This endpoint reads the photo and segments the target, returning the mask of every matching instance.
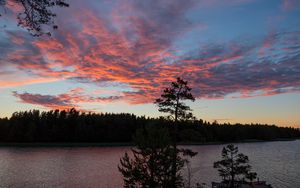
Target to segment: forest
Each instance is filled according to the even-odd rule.
[[[69,110],[59,110],[43,111],[35,110],[16,112],[9,118],[0,118],[0,143],[37,143],[66,142],[99,143],[128,143],[132,142],[132,135],[140,128],[157,125],[164,127],[170,130],[174,122],[163,117],[156,118],[152,118],[125,113],[118,114],[108,113],[85,113],[73,109]],[[300,138],[300,129],[289,127],[279,127],[274,125],[256,124],[232,124],[226,123],[222,124],[215,122],[211,123],[200,119],[194,119],[178,122],[178,130],[176,138],[178,143],[197,143],[220,142],[235,142],[256,140],[267,141],[281,139],[295,139]]]

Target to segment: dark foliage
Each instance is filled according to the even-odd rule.
[[[249,171],[246,175],[246,179],[248,179],[252,185],[253,179],[254,181],[257,177],[257,173],[255,172],[251,172]]]
[[[158,110],[161,112],[168,113],[168,119],[173,120],[174,120],[174,123],[172,127],[173,145],[174,150],[173,154],[172,177],[173,181],[172,185],[175,185],[176,179],[176,169],[177,171],[176,164],[176,160],[178,157],[177,146],[178,124],[179,121],[186,121],[192,118],[193,118],[190,107],[185,104],[184,101],[187,100],[195,101],[195,99],[192,94],[191,92],[191,88],[188,86],[188,82],[178,77],[176,81],[171,83],[171,86],[164,89],[162,94],[160,98],[156,99],[155,103],[156,103],[159,108]]]
[[[232,188],[237,187],[235,186],[245,178],[251,178],[251,180],[256,177],[256,173],[252,172],[250,172],[251,167],[249,164],[249,160],[248,156],[247,156],[242,153],[238,153],[238,147],[237,147],[232,144],[230,144],[223,148],[222,153],[222,160],[218,161],[214,163],[214,168],[217,168],[220,175],[225,183],[229,184],[229,187]]]
[[[159,187],[163,188],[176,187],[183,187],[183,179],[181,175],[180,171],[184,165],[184,160],[178,154],[176,160],[176,180],[174,185],[172,169],[173,165],[173,159],[174,147],[172,147],[171,142],[169,135],[169,131],[165,128],[150,125],[142,129],[137,130],[134,139],[134,143],[136,144],[136,148],[132,150],[133,157],[131,159],[127,153],[121,158],[120,162],[119,171],[122,173],[124,181],[124,187]]]
[[[12,5],[18,6],[22,7],[22,12],[18,13],[17,17],[18,21],[18,25],[28,30],[31,35],[36,36],[40,36],[45,34],[50,35],[51,35],[51,31],[45,30],[45,27],[49,26],[53,29],[57,29],[59,27],[55,24],[54,19],[56,15],[53,11],[54,6],[55,7],[67,7],[70,5],[65,1],[67,0],[0,0],[0,6],[4,6],[9,3]]]
[[[190,107],[186,105],[183,101],[186,100],[196,101],[192,94],[191,92],[191,88],[188,86],[188,82],[183,80],[182,79],[178,77],[176,82],[172,82],[170,87],[167,88],[163,90],[163,93],[160,98],[156,99],[155,103],[156,103],[159,108],[160,113],[161,112],[168,113],[169,115],[168,117],[172,119],[176,122],[178,121],[176,120],[187,120],[193,117]]]
[[[131,142],[132,136],[138,128],[144,127],[148,124],[156,123],[164,127],[171,128],[174,122],[163,118],[147,118],[143,116],[138,117],[132,114],[113,114],[107,113],[103,114],[87,113],[81,113],[73,109],[69,111],[60,111],[58,110],[45,112],[41,112],[37,110],[18,112],[13,113],[10,118],[0,118],[0,142]],[[194,120],[192,121],[182,121],[178,123],[178,131],[177,142],[231,142],[247,140],[266,140],[281,139],[300,138],[300,129],[284,127],[277,127],[273,125],[247,124],[214,124],[201,120]]]

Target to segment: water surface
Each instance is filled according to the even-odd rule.
[[[107,188],[122,187],[122,178],[117,169],[120,157],[124,154],[125,151],[129,151],[130,147],[83,147],[39,148],[34,148],[2,147],[0,150],[0,187],[26,187],[30,188],[35,187],[100,187]],[[300,187],[300,140],[295,141],[273,142],[247,143],[237,144],[240,151],[249,156],[254,171],[256,171],[261,180],[265,180],[275,188],[295,188]],[[200,153],[191,160],[192,168],[192,182],[206,183],[208,188],[211,181],[219,181],[217,170],[213,168],[213,162],[220,159],[221,155],[221,151],[224,145],[205,145],[201,146],[184,146]]]

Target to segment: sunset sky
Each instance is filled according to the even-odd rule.
[[[0,18],[0,117],[8,117],[15,111],[35,109],[43,110],[76,108],[83,111],[106,112],[125,112],[154,117],[164,114],[159,113],[153,101],[160,96],[162,90],[178,77],[188,81],[197,100],[193,103],[187,103],[192,107],[195,117],[209,121],[251,123],[262,123],[300,127],[300,0],[149,0],[69,0],[70,8],[57,8],[56,22],[59,28],[51,36],[33,37],[25,30],[17,26],[15,12],[18,7],[7,5],[6,15]],[[0,7],[2,13],[4,7]]]

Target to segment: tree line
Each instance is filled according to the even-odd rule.
[[[0,142],[98,142],[102,143],[111,142],[131,142],[133,136],[137,129],[157,124],[163,128],[168,128],[172,134],[172,128],[174,121],[164,117],[152,118],[125,113],[116,114],[110,113],[85,113],[72,109],[70,110],[59,110],[43,111],[35,110],[16,112],[9,118],[0,118]],[[177,142],[233,142],[253,139],[258,140],[291,139],[300,138],[300,130],[292,127],[278,127],[274,125],[256,124],[239,124],[219,123],[215,122],[211,123],[200,119],[192,119],[194,120],[180,121],[177,122],[177,134],[176,138]]]

